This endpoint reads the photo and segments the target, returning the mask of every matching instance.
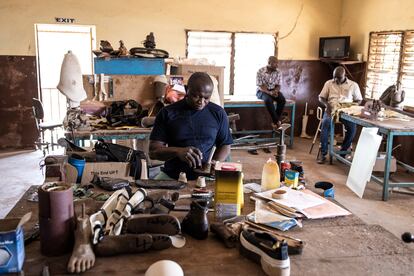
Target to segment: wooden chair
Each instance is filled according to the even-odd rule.
[[[52,122],[47,122],[43,121],[44,117],[44,110],[43,105],[39,99],[33,98],[32,103],[33,114],[35,118],[37,130],[38,130],[39,134],[38,140],[35,142],[36,148],[43,150],[44,156],[47,149],[48,153],[50,145],[54,151],[54,146],[58,146],[58,144],[54,142],[54,131],[57,129],[62,127],[63,125],[62,123]],[[50,142],[46,142],[44,138],[46,130],[50,132]]]

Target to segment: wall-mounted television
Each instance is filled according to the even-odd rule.
[[[322,59],[345,59],[349,58],[350,40],[350,36],[339,36],[337,37],[320,37],[319,50],[319,58]]]

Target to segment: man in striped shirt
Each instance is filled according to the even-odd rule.
[[[256,95],[259,99],[263,100],[272,120],[272,127],[276,129],[280,128],[281,124],[280,118],[282,114],[286,101],[283,95],[280,90],[281,78],[281,74],[278,68],[278,61],[276,57],[270,56],[268,60],[268,65],[258,70],[256,79],[257,91]],[[277,103],[277,107],[273,106],[275,101]]]

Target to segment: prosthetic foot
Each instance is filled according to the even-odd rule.
[[[77,227],[75,231],[75,243],[74,248],[67,267],[68,272],[73,273],[79,273],[84,272],[89,269],[93,267],[95,262],[95,255],[92,249],[91,244],[91,226],[89,220],[89,216],[86,215],[85,210],[85,206],[83,203],[82,208],[82,216],[77,218]]]
[[[211,174],[211,165],[212,159],[216,150],[216,148],[217,147],[213,146],[210,152],[209,157],[206,163],[204,164],[203,164],[202,168],[198,168],[194,169],[194,173],[195,172],[200,175],[206,176],[210,176]]]

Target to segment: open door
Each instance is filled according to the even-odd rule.
[[[51,121],[62,122],[66,114],[67,106],[66,97],[58,91],[56,87],[59,82],[61,65],[65,54],[70,50],[77,56],[81,66],[82,74],[93,74],[93,55],[92,50],[96,49],[96,31],[95,26],[72,25],[50,24],[35,24],[36,45],[39,92],[39,96],[44,106],[45,121]]]

